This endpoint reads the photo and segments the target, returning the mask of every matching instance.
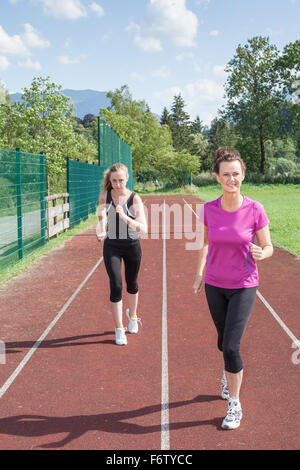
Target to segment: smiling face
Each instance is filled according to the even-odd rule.
[[[245,174],[241,166],[241,162],[237,160],[233,160],[228,162],[224,161],[220,163],[219,172],[216,176],[217,180],[221,185],[223,192],[231,193],[235,193],[240,191],[241,185],[245,177]]]
[[[125,190],[126,186],[126,184],[129,178],[127,174],[122,170],[117,170],[119,171],[111,172],[110,180],[112,187],[115,191],[121,192]]]

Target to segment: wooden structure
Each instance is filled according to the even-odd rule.
[[[47,233],[48,241],[51,237],[55,236],[57,237],[59,232],[66,231],[69,227],[69,219],[68,215],[69,211],[69,206],[68,199],[69,193],[63,193],[61,194],[56,194],[49,196],[45,197],[47,204]],[[58,204],[59,199],[63,200],[63,204]]]

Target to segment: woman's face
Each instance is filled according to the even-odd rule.
[[[117,191],[123,190],[126,188],[126,184],[129,179],[124,170],[120,170],[118,171],[112,172],[110,177],[110,181],[113,189]]]
[[[226,162],[224,161],[220,163],[219,172],[216,176],[217,180],[221,185],[223,192],[234,193],[240,191],[240,188],[245,176],[245,174],[242,168],[239,160],[232,160],[234,161]]]

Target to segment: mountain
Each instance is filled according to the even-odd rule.
[[[89,89],[85,90],[80,90],[64,89],[60,91],[62,93],[70,98],[73,105],[75,114],[78,118],[83,119],[86,114],[92,114],[96,116],[99,115],[100,108],[107,108],[111,103],[110,99],[106,97],[107,92],[102,92]],[[21,101],[22,93],[14,93],[10,95],[11,102]],[[159,122],[161,117],[156,113],[152,113]]]
[[[107,92],[102,92],[88,89],[86,90],[79,90],[65,89],[60,92],[70,98],[74,108],[75,115],[81,119],[87,114],[99,115],[100,108],[107,108],[110,104],[110,100],[106,96]],[[21,101],[22,93],[15,93],[10,95],[11,102]]]
[[[75,107],[75,115],[81,119],[87,114],[99,115],[100,108],[106,108],[110,105],[111,101],[106,96],[107,92],[102,92],[88,89],[86,90],[77,90],[65,89],[61,92],[70,98],[72,103]]]

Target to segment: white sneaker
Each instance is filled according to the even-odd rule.
[[[116,328],[115,331],[115,340],[117,345],[127,345],[127,340],[125,332],[126,329],[124,328]]]
[[[230,396],[226,377],[225,372],[223,372],[223,376],[221,382],[221,398],[225,400],[228,400]]]
[[[223,421],[221,427],[224,429],[235,429],[239,427],[240,426],[240,422],[242,418],[242,409],[239,400],[237,400],[233,398],[229,398],[227,415],[226,416]]]
[[[140,322],[142,326],[141,319],[137,317],[133,318],[130,317],[129,309],[126,310],[126,315],[129,321],[128,325],[128,329],[129,333],[135,334],[138,333],[139,328],[138,326],[138,322]]]

